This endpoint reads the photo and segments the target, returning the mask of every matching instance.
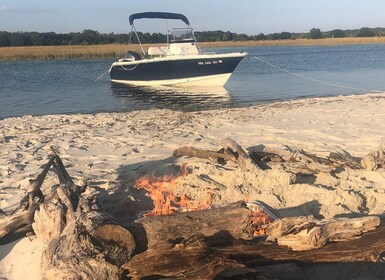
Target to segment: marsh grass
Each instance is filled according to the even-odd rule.
[[[75,59],[111,58],[122,57],[127,49],[127,46],[123,45],[90,45],[86,46],[80,45],[78,46],[42,46],[20,47],[6,47],[0,48],[0,60],[4,61],[25,60],[52,60]]]
[[[128,49],[139,52],[141,51],[139,45],[130,45],[130,46],[119,44],[112,44],[108,45],[88,45],[66,46],[42,46],[20,47],[0,47],[0,61],[31,60],[52,60],[75,59],[87,59],[118,58],[124,57],[124,55]],[[329,38],[313,40],[309,39],[283,40],[259,41],[237,41],[215,42],[202,42],[198,44],[202,48],[214,48],[237,47],[277,46],[304,46],[327,45],[362,44],[385,44],[385,37],[372,37],[370,38]],[[151,45],[143,45],[145,50]]]
[[[335,38],[313,39],[300,39],[276,40],[254,41],[239,41],[209,42],[205,42],[198,44],[202,47],[212,47],[216,48],[225,47],[240,47],[272,46],[314,46],[321,45],[319,46],[328,45],[336,45],[359,44],[385,44],[385,37],[356,38],[352,37],[353,38]]]

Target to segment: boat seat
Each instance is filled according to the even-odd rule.
[[[162,56],[166,55],[168,50],[167,47],[160,46],[162,47],[157,46],[155,47],[149,47],[148,51],[148,55],[153,56]]]

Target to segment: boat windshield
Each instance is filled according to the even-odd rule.
[[[191,28],[172,28],[168,33],[168,41],[171,43],[177,43],[194,42],[196,41],[193,33],[193,29]]]

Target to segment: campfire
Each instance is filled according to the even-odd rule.
[[[184,179],[188,174],[186,165],[181,165],[179,172],[175,175],[171,174],[160,176],[156,176],[153,174],[143,176],[135,182],[135,187],[138,189],[143,189],[147,191],[148,196],[152,199],[154,207],[151,211],[142,211],[137,214],[138,218],[151,216],[155,216],[186,212],[211,209],[215,207],[212,203],[212,194],[207,191],[205,200],[197,202],[190,198],[187,193],[178,194],[176,190],[178,185],[182,184]],[[252,223],[254,227],[254,237],[264,236],[266,233],[263,226],[274,221],[277,217],[269,211],[258,201],[254,201],[246,204],[252,213]]]
[[[272,222],[278,218],[272,213],[260,202],[256,200],[249,203],[247,203],[247,207],[252,211],[253,217],[253,225],[255,229],[254,232],[253,236],[256,237],[262,236],[266,235],[266,230],[265,232],[264,226]]]
[[[181,166],[180,171],[171,175],[161,176],[147,175],[136,181],[136,188],[145,190],[155,206],[139,219],[122,224],[97,204],[97,197],[85,191],[87,186],[77,186],[66,170],[58,154],[52,149],[53,153],[39,175],[30,182],[29,192],[22,198],[18,207],[11,213],[0,212],[0,238],[19,232],[33,232],[46,249],[43,253],[42,262],[43,279],[88,278],[92,275],[93,279],[121,279],[127,276],[133,279],[165,278],[196,279],[229,279],[221,277],[240,275],[260,275],[255,267],[288,262],[315,263],[345,262],[350,264],[384,262],[384,235],[385,229],[377,215],[354,218],[336,218],[328,220],[318,220],[310,216],[287,217],[278,219],[269,211],[269,206],[260,201],[250,201],[250,197],[226,205],[214,191],[206,193],[204,188],[196,188],[201,194],[194,193],[185,177],[194,175],[187,172],[186,166]],[[257,172],[256,167],[248,156],[235,141],[227,139],[225,147],[231,146],[231,151],[237,151],[237,155],[209,152],[208,158],[216,157],[237,162],[242,172]],[[53,169],[60,183],[53,193],[44,194],[41,188],[46,175]],[[316,158],[318,173],[327,161],[301,153],[309,160]],[[206,151],[188,148],[189,155],[207,155]],[[259,239],[260,235],[268,235],[269,240]],[[380,166],[385,166],[382,156]],[[353,166],[349,160],[349,169]]]
[[[151,211],[138,216],[148,216],[172,214],[178,212],[185,212],[209,209],[211,208],[212,201],[210,192],[206,193],[206,198],[203,202],[195,203],[186,193],[178,194],[176,192],[176,188],[188,174],[186,165],[182,165],[179,172],[175,175],[166,175],[158,177],[152,174],[150,175],[146,175],[137,180],[135,186],[138,189],[145,189],[152,200],[154,207]]]

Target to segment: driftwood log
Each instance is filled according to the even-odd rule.
[[[219,150],[218,152],[199,149],[192,147],[182,147],[177,149],[173,152],[173,156],[176,157],[180,157],[185,156],[202,158],[209,159],[216,162],[223,163],[227,161],[236,161],[236,157],[233,155],[227,152],[223,149]]]
[[[59,156],[55,152],[36,180],[32,182],[28,195],[22,199],[18,208],[1,220],[0,233],[0,238],[21,231],[25,232],[33,230],[36,236],[46,249],[43,253],[42,262],[43,279],[120,279],[123,275],[121,265],[129,260],[135,249],[135,242],[131,232],[119,225],[108,215],[97,209],[94,199],[81,196],[86,187],[76,185],[68,174]],[[44,195],[40,188],[51,166],[59,178],[60,186],[51,193]]]
[[[270,239],[279,243],[267,242],[262,238],[253,239],[252,214],[243,201],[221,208],[159,216],[149,216],[131,223],[125,228],[118,224],[112,217],[100,210],[94,197],[87,197],[84,192],[86,186],[77,186],[66,171],[60,157],[54,152],[42,172],[31,184],[29,192],[21,201],[18,207],[11,213],[0,212],[0,239],[12,233],[33,231],[46,248],[42,261],[43,279],[123,279],[127,274],[134,279],[154,279],[166,277],[184,279],[220,279],[224,271],[244,271],[252,273],[259,273],[249,269],[255,266],[286,262],[316,263],[327,262],[384,262],[385,250],[385,226],[379,226],[379,217],[368,217],[356,219],[341,219],[326,221],[320,221],[307,217],[286,218],[276,221],[265,228]],[[337,167],[361,168],[359,161],[348,154],[342,153],[320,157],[304,151],[287,148],[282,152],[263,154],[263,159],[281,163],[301,164],[311,172],[329,172]],[[193,148],[178,151],[177,156],[186,155],[236,162],[242,169],[252,171],[256,166],[247,153],[234,140],[226,139],[222,142],[223,150],[219,152],[207,152]],[[50,193],[45,194],[40,190],[44,180],[51,167],[58,176],[60,185]],[[373,155],[376,165],[381,165],[379,152]]]
[[[252,223],[252,213],[247,207],[245,202],[240,201],[224,207],[159,216],[150,216],[139,219],[130,228],[134,235],[138,246],[146,244],[148,249],[135,256],[122,267],[129,271],[129,277],[140,279],[150,276],[155,277],[177,277],[183,279],[212,279],[225,269],[244,268],[245,266],[229,259],[216,258],[212,259],[207,257],[211,246],[231,245],[235,239],[252,240],[254,229]]]
[[[30,181],[30,185],[29,190],[27,195],[22,198],[17,208],[8,215],[1,210],[2,214],[0,218],[0,239],[8,235],[9,234],[21,232],[28,232],[32,231],[32,223],[34,218],[34,214],[44,199],[44,197],[40,189],[47,174],[54,160],[53,156],[48,162],[42,171],[35,180]]]
[[[361,163],[362,167],[367,170],[371,171],[375,171],[377,168],[385,166],[385,141],[383,141],[380,145],[377,150],[370,153],[366,156],[362,158]]]
[[[327,250],[322,252],[329,254],[328,262],[339,261],[342,253],[332,254],[337,241],[341,243],[340,248],[350,249],[350,242],[363,236],[366,232],[375,230],[381,221],[376,216],[351,219],[319,220],[309,217],[298,217],[279,219],[268,225],[266,229],[270,239],[276,239],[279,243],[265,242],[263,238],[252,239],[251,213],[242,201],[222,208],[198,211],[161,216],[150,216],[138,220],[133,224],[141,227],[142,234],[136,229],[131,229],[135,237],[142,236],[145,240],[136,240],[138,245],[147,242],[148,248],[141,251],[122,267],[128,271],[128,276],[134,279],[171,277],[181,279],[216,279],[226,271],[244,271],[258,275],[259,272],[246,270],[255,266],[285,262],[318,262],[319,260],[308,256],[330,244]],[[371,252],[366,260],[374,262],[385,248],[385,243],[378,240],[368,239],[364,236],[361,242],[365,245],[368,241],[373,243],[373,248],[368,248]],[[356,261],[353,252],[346,261]],[[304,253],[293,251],[288,246],[297,250],[309,250]],[[281,252],[285,253],[286,258],[281,258]],[[248,240],[246,244],[238,240]],[[358,249],[357,244],[355,254]]]
[[[318,220],[306,215],[305,217],[290,217],[277,220],[267,225],[265,229],[269,240],[274,240],[280,245],[287,246],[295,251],[309,250],[319,248],[329,243],[345,241],[356,239],[361,237],[363,233],[373,230],[380,225],[380,219],[376,216],[371,216],[349,219],[343,218],[328,220]]]
[[[254,229],[252,223],[252,213],[247,207],[245,202],[240,201],[223,207],[204,210],[187,212],[170,214],[171,215],[151,216],[145,217],[138,220],[131,224],[129,228],[136,238],[138,250],[145,249],[143,248],[152,249],[164,243],[174,243],[182,239],[187,239],[195,235],[202,235],[208,237],[214,236],[210,241],[220,243],[227,243],[235,239],[243,239],[248,240],[253,237]]]
[[[255,164],[250,157],[245,151],[237,142],[230,138],[226,138],[221,141],[222,148],[218,151],[213,151],[203,150],[192,147],[183,147],[176,149],[173,153],[173,157],[179,157],[184,156],[195,157],[213,160],[222,164],[226,163],[228,161],[232,161],[237,163],[241,169],[246,170],[252,170],[256,168]]]
[[[188,156],[208,159],[224,164],[228,161],[236,162],[242,170],[247,170],[251,171],[259,167],[263,169],[268,168],[267,162],[283,164],[291,172],[304,174],[327,173],[333,172],[340,167],[347,167],[353,169],[374,169],[381,165],[385,165],[385,144],[379,148],[379,150],[370,154],[362,159],[354,157],[347,152],[343,150],[336,152],[331,152],[322,156],[314,154],[303,149],[298,149],[285,145],[281,148],[265,147],[264,151],[253,151],[249,154],[236,142],[230,138],[225,138],[219,144],[223,147],[218,151],[203,150],[193,147],[183,147],[176,149],[173,153],[174,157]]]
[[[178,243],[174,244],[167,244],[163,243],[154,250],[148,250],[135,256],[122,267],[128,271],[128,276],[134,279],[159,279],[167,277],[181,279],[213,279],[223,270],[231,268],[242,268],[246,266],[228,258],[212,258],[210,255],[210,248],[204,236],[191,236],[190,238],[182,240]]]
[[[286,167],[290,170],[297,173],[299,172],[304,174],[325,173],[329,173],[334,171],[340,167],[347,167],[353,169],[358,169],[362,168],[359,159],[354,157],[347,152],[343,150],[336,152],[325,153],[323,156],[317,155],[303,149],[298,149],[285,145],[280,148],[266,147],[263,152],[252,152],[251,157],[256,160],[259,165],[261,161],[266,162],[270,161],[273,162],[284,162]],[[277,160],[277,157],[283,160],[281,161]]]
[[[275,243],[267,242],[263,242],[244,244],[235,244],[230,247],[212,248],[215,252],[214,255],[239,261],[245,265],[251,267],[258,265],[262,265],[271,264],[279,262],[319,263],[358,263],[362,262],[371,263],[385,262],[385,241],[383,237],[385,233],[385,225],[380,225],[376,230],[365,233],[361,238],[343,242],[331,243],[317,249],[301,251],[294,251],[285,246],[281,246]]]
[[[322,247],[315,248],[310,246],[311,250],[295,251],[286,246],[266,241],[262,238],[246,241],[234,240],[226,245],[216,242],[212,242],[213,237],[224,241],[220,235],[210,237],[192,232],[188,238],[175,238],[177,234],[173,236],[173,240],[163,241],[150,249],[136,255],[122,267],[128,271],[128,276],[134,279],[156,278],[199,279],[222,279],[218,277],[226,271],[246,271],[253,274],[258,275],[257,271],[251,272],[244,268],[254,268],[267,265],[281,263],[300,263],[371,262],[381,262],[385,249],[385,242],[382,237],[385,231],[385,225],[373,230],[378,223],[378,217],[361,218],[352,220],[346,219],[337,225],[335,220],[321,222],[307,217],[288,219],[283,224],[276,223],[271,230],[281,234],[290,233],[294,235],[299,234],[307,228],[312,228],[313,224],[321,223],[327,227],[325,236],[320,233],[319,237],[328,242],[322,242]],[[372,231],[364,233],[367,229]],[[298,219],[303,221],[298,224]],[[363,229],[356,225],[362,225]],[[221,235],[227,235],[223,231]]]
[[[253,171],[256,167],[255,163],[252,161],[250,157],[245,151],[237,142],[230,138],[226,138],[221,141],[221,145],[228,151],[234,154],[236,158],[236,161],[241,168],[241,169]]]

